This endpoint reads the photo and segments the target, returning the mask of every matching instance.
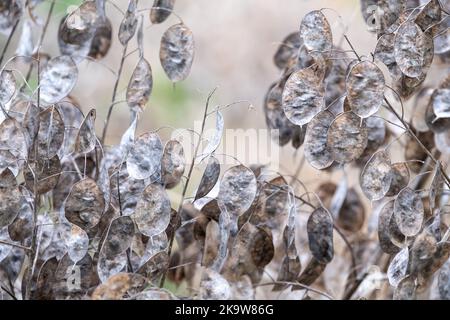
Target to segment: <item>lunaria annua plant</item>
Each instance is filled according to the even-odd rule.
[[[142,9],[138,0],[130,0],[118,26],[111,26],[104,0],[86,1],[59,21],[57,38],[60,55],[50,56],[42,45],[56,2],[51,0],[47,16],[37,18],[36,8],[42,1],[9,0],[0,3],[0,32],[7,38],[0,54],[0,267],[0,299],[246,299],[279,297],[301,299],[379,299],[450,298],[450,236],[448,208],[450,184],[446,164],[450,150],[450,76],[443,74],[441,84],[435,88],[422,86],[432,65],[449,62],[448,1],[361,1],[364,18],[371,22],[366,9],[375,3],[384,15],[375,14],[377,42],[371,56],[361,56],[346,34],[335,36],[323,9],[310,12],[301,19],[298,30],[288,34],[275,53],[274,61],[282,76],[271,85],[263,102],[268,128],[280,130],[276,140],[282,146],[290,142],[297,149],[304,145],[303,156],[314,170],[343,173],[337,184],[331,179],[321,181],[315,191],[307,190],[308,183],[268,171],[264,165],[239,163],[225,169],[216,154],[225,128],[222,108],[210,109],[211,93],[206,100],[201,132],[196,132],[195,150],[191,160],[176,137],[164,142],[156,130],[137,134],[136,129],[153,89],[152,67],[144,52],[145,18],[153,24],[165,24],[171,16],[180,20],[161,34],[159,57],[163,71],[174,84],[187,78],[194,60],[194,34],[175,12],[175,0],[155,0],[151,8]],[[98,119],[95,107],[84,114],[71,93],[78,80],[80,62],[103,60],[114,40],[120,42],[122,55],[106,119]],[[124,94],[132,118],[118,145],[104,145],[113,106],[118,103],[118,85],[126,59],[136,59]],[[215,135],[203,144],[205,121],[215,118]],[[6,52],[14,36],[21,36],[15,55],[7,59]],[[181,190],[181,200],[174,204],[169,194],[178,186]],[[14,66],[19,61],[26,64],[28,72],[22,76]],[[130,54],[130,41],[137,42],[137,57]],[[36,73],[37,89],[32,89],[28,81]],[[96,123],[104,121],[103,131],[97,138]],[[31,28],[41,29],[39,40],[33,37]],[[194,182],[193,169],[201,169],[201,177]],[[392,146],[404,152],[399,160]],[[411,110],[403,103],[411,100]],[[336,38],[343,39],[338,47]]]

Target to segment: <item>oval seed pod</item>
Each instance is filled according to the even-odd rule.
[[[77,153],[88,153],[94,150],[96,145],[97,139],[95,131],[95,127],[96,111],[95,109],[91,109],[85,118],[78,131],[78,133],[75,141],[74,150]]]
[[[271,131],[271,138],[277,142],[281,146],[283,146],[289,142],[294,132],[294,125],[286,116],[283,109],[282,104],[282,96],[284,84],[280,82],[272,84],[265,96],[264,105],[264,110],[267,127],[272,130],[276,130],[277,131]],[[275,132],[278,134],[273,134]]]
[[[360,180],[361,189],[369,200],[373,201],[378,200],[384,197],[389,190],[393,177],[391,167],[391,162],[389,154],[385,150],[380,150],[374,154],[367,163],[361,173]]]
[[[166,74],[172,82],[176,82],[184,80],[188,75],[190,71],[194,57],[194,40],[192,32],[187,26],[182,23],[180,23],[170,27],[162,36],[160,47],[160,58],[161,64]]]
[[[362,121],[357,115],[352,112],[344,112],[337,116],[330,126],[328,133],[327,143],[331,150],[334,160],[340,163],[347,163],[357,159],[361,156],[368,143],[368,133],[365,121]]]
[[[393,300],[415,300],[416,296],[416,282],[414,277],[410,276],[407,276],[401,280],[398,284],[396,289],[394,291]]]
[[[439,165],[435,165],[434,173],[433,174],[433,178],[430,186],[429,195],[430,208],[435,209],[437,204],[439,195],[442,193],[444,182],[443,174]]]
[[[333,221],[329,212],[323,207],[319,207],[311,213],[308,219],[307,225],[307,229],[309,245],[310,250],[315,259],[320,262],[325,264],[330,262],[333,258],[334,253],[333,242]]]
[[[394,54],[396,62],[403,74],[409,77],[414,78],[418,77],[427,72],[433,58],[434,52],[433,38],[424,33],[417,24],[412,21],[403,23],[397,32],[394,44]]]
[[[68,251],[68,255],[73,262],[76,263],[82,259],[87,254],[89,243],[89,239],[87,233],[82,229],[76,225],[72,224],[69,232],[65,236],[65,240]]]
[[[388,279],[391,286],[397,287],[399,283],[406,275],[408,266],[409,258],[409,250],[407,246],[400,251],[394,257],[389,265],[387,273]]]
[[[359,116],[363,118],[366,118],[376,113],[379,109],[383,102],[384,95],[385,81],[382,71],[374,63],[367,61],[359,62],[351,68],[346,80],[347,100],[352,111]]]
[[[314,54],[325,55],[329,55],[332,48],[333,42],[331,28],[326,18],[322,12],[318,10],[310,12],[303,17],[300,27],[300,37],[305,47],[310,53]]]
[[[133,72],[128,85],[126,95],[126,100],[129,107],[133,110],[137,108],[140,110],[144,110],[147,103],[152,90],[153,84],[152,71],[150,65],[145,58],[141,57],[136,67]]]
[[[63,55],[51,59],[45,66],[41,73],[40,80],[40,99],[47,104],[53,104],[58,102],[69,95],[76,83],[78,75],[78,70],[76,65],[70,56]]]
[[[134,35],[136,33],[138,20],[136,16],[137,0],[129,0],[128,7],[123,20],[122,21],[119,28],[119,40],[124,47]]]
[[[218,180],[220,173],[220,164],[218,160],[212,154],[209,159],[206,167],[201,179],[195,196],[195,200],[196,200],[205,196],[211,191],[216,184]]]
[[[401,232],[406,236],[411,237],[416,235],[420,231],[422,224],[424,216],[424,209],[422,200],[419,194],[410,188],[406,187],[400,191],[395,201],[394,208],[394,214],[395,220]]]
[[[397,253],[400,249],[392,240],[392,235],[390,230],[392,223],[396,224],[394,216],[394,199],[385,204],[379,213],[378,220],[378,237],[381,249],[385,252],[389,254],[393,254]]]
[[[163,147],[160,139],[157,134],[148,132],[139,136],[135,141],[129,152],[126,163],[128,172],[131,177],[135,179],[146,179],[155,173],[160,170],[160,164],[163,152]]]
[[[162,251],[157,253],[148,259],[136,272],[143,275],[152,282],[156,282],[162,275],[166,273],[169,266],[169,257],[166,251]]]
[[[87,230],[97,225],[104,210],[105,204],[103,194],[95,181],[90,178],[86,178],[74,184],[65,202],[65,216],[68,221],[82,228],[83,230]]]
[[[142,275],[131,273],[120,272],[112,275],[104,280],[102,284],[97,287],[92,294],[92,300],[119,300],[124,299],[125,296],[133,296],[142,291],[148,284],[147,280]]]
[[[97,26],[92,40],[91,41],[90,52],[89,50],[88,56],[94,59],[99,60],[105,57],[109,51],[111,46],[112,34],[112,28],[111,21],[105,16],[97,20]]]
[[[428,29],[434,30],[432,27],[440,23],[442,14],[441,6],[439,0],[430,0],[422,9],[416,17],[414,21],[424,32]]]
[[[284,38],[282,42],[279,46],[273,58],[274,64],[281,70],[287,67],[290,61],[298,56],[298,51],[302,43],[300,38],[300,34],[297,30],[297,32],[293,32]]]
[[[185,169],[186,160],[185,159],[183,147],[179,141],[175,140],[171,140],[166,143],[161,161],[162,182],[166,188],[172,188],[176,186],[180,181],[184,173]]]
[[[237,217],[244,213],[248,209],[249,209],[256,195],[257,188],[257,184],[255,176],[251,170],[241,164],[230,168],[225,172],[221,180],[219,193],[217,197],[217,201],[222,212],[224,210],[231,215]]]
[[[392,178],[389,190],[386,194],[386,196],[393,196],[397,195],[400,191],[408,185],[410,178],[410,173],[407,164],[403,162],[399,162],[391,165],[391,170]]]
[[[450,118],[450,88],[439,88],[435,90],[434,91],[430,99],[430,103],[432,106],[435,115],[439,118]]]
[[[28,147],[25,132],[19,122],[12,118],[5,118],[0,124],[0,148],[2,152],[0,154],[0,172],[9,168],[16,176],[18,173],[18,167],[22,167],[25,161],[28,157]]]
[[[122,216],[112,220],[110,225],[106,236],[101,249],[103,253],[107,259],[111,259],[116,256],[126,251],[130,246],[132,242],[135,231],[134,223],[132,219],[128,216]]]
[[[202,275],[200,286],[199,299],[204,300],[228,300],[231,296],[232,291],[230,285],[226,279],[221,275],[217,272],[211,269],[205,269]]]
[[[141,197],[138,202],[134,213],[132,217],[141,233],[150,237],[158,234],[164,231],[169,224],[171,210],[170,201],[166,191],[160,184],[149,184],[144,190]]]
[[[450,261],[447,261],[441,269],[438,276],[438,288],[440,296],[441,299],[446,300],[450,300]]]
[[[58,183],[62,168],[61,163],[59,158],[56,154],[54,157],[50,159],[40,158],[30,163],[25,167],[23,172],[26,185],[30,190],[38,194],[42,194],[46,193],[54,188]]]
[[[3,70],[0,74],[0,104],[3,106],[7,104],[13,97],[16,91],[16,82],[12,71],[8,70]]]
[[[124,269],[127,264],[127,257],[126,252],[117,255],[110,259],[107,259],[105,255],[100,252],[97,265],[97,271],[100,281],[103,283],[108,280],[108,278],[119,273]]]
[[[305,69],[301,69],[291,74],[291,75],[286,82],[283,92],[282,99],[282,105],[286,116],[293,124],[300,126],[307,124],[316,114],[323,110],[325,106],[324,95],[324,88],[320,78],[317,75],[313,68],[309,68]]]
[[[154,24],[158,24],[164,22],[170,15],[175,3],[175,0],[154,0],[152,7],[150,11],[150,21]]]
[[[308,124],[305,139],[305,146],[304,150],[306,159],[310,164],[312,166],[317,169],[323,169],[329,167],[333,162],[333,157],[327,143],[327,133],[330,126],[334,119],[334,115],[330,112],[325,110],[318,113]]]
[[[34,147],[37,150],[30,152],[30,157],[35,157],[49,159],[53,158],[56,155],[63,144],[64,140],[65,130],[65,125],[60,113],[57,108],[51,106],[39,114],[39,128],[36,141]]]
[[[14,176],[9,169],[5,169],[0,175],[0,228],[6,227],[13,222],[16,217],[19,213],[22,203],[22,195],[16,180]]]

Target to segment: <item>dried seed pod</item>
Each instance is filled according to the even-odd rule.
[[[70,56],[63,55],[53,58],[47,63],[42,71],[40,78],[40,97],[43,102],[50,105],[60,101],[69,95],[76,83],[78,75],[78,70],[76,65]]]
[[[427,156],[427,155],[416,140],[409,136],[405,144],[406,146],[404,151],[405,155],[405,160],[407,161],[411,160],[416,161],[416,160],[425,161]],[[425,132],[419,132],[416,136],[427,149],[430,150],[434,147],[434,135],[432,131]],[[418,173],[422,166],[413,162],[409,164],[409,168],[414,172]]]
[[[323,272],[327,264],[326,263],[322,263],[317,260],[313,257],[312,257],[309,262],[308,264],[299,276],[297,280],[300,283],[308,286],[315,282],[320,276]],[[293,290],[303,289],[303,287],[295,287],[294,285]]]
[[[131,294],[139,292],[143,290],[148,284],[146,279],[142,276],[137,274],[127,273],[118,273],[110,277],[102,284],[97,287],[92,294],[92,300],[114,300],[123,299],[127,293]]]
[[[15,24],[19,21],[23,13],[24,7],[23,2],[18,0],[11,0],[2,2],[0,9],[0,32],[6,35],[10,33]]]
[[[147,103],[153,87],[153,82],[151,66],[145,58],[141,57],[136,67],[133,72],[128,85],[126,95],[126,100],[129,107],[133,110],[144,110]]]
[[[104,17],[103,19],[99,19],[93,38],[91,41],[90,52],[89,50],[88,56],[94,59],[99,60],[105,57],[109,51],[111,46],[112,34],[112,27],[111,22],[108,18]]]
[[[217,201],[222,212],[224,210],[229,214],[235,217],[237,217],[244,213],[251,205],[256,195],[257,187],[256,179],[252,171],[243,165],[240,165],[229,168],[224,174],[221,181],[219,193],[217,197]]]
[[[38,300],[49,300],[54,299],[54,295],[55,277],[55,272],[58,265],[58,260],[54,257],[44,262],[44,263],[40,269],[36,282],[36,286],[30,297],[31,299]]]
[[[392,76],[398,76],[400,72],[397,63],[395,59],[394,50],[394,42],[396,34],[394,33],[389,33],[381,36],[378,40],[374,53],[374,58],[380,61],[385,64],[389,71]]]
[[[364,120],[367,128],[368,135],[368,139],[367,146],[364,151],[360,158],[357,161],[359,165],[360,162],[363,166],[370,158],[379,148],[381,146],[386,142],[389,132],[387,131],[385,121],[381,118],[376,116],[372,116]]]
[[[160,164],[163,152],[163,147],[160,139],[157,134],[148,132],[141,135],[136,139],[128,154],[127,163],[127,169],[130,176],[135,179],[146,179],[160,170]]]
[[[323,207],[319,207],[311,213],[308,219],[307,226],[308,238],[310,251],[316,260],[322,263],[329,263],[333,258],[334,253],[333,242],[333,221],[329,212]]]
[[[421,199],[420,195],[410,188],[406,187],[400,191],[395,200],[394,207],[394,214],[395,220],[401,232],[406,236],[411,237],[416,235],[420,230],[422,226],[424,215],[424,210],[423,203]]]
[[[65,131],[65,125],[61,116],[57,108],[51,106],[39,114],[39,129],[35,143],[35,151],[30,152],[30,157],[50,159],[56,155],[63,144]]]
[[[434,90],[434,91],[430,99],[430,103],[437,118],[450,118],[450,89],[448,88],[441,88]]]
[[[0,74],[0,104],[1,106],[5,106],[13,97],[16,91],[16,82],[12,71],[10,70],[3,70]]]
[[[73,299],[82,298],[87,292],[91,288],[98,284],[98,278],[94,270],[93,261],[89,254],[86,254],[82,259],[75,263],[70,258],[68,254],[65,254],[61,259],[55,273],[56,284],[55,293],[55,299]],[[80,286],[69,286],[67,285],[73,281]]]
[[[217,272],[211,269],[205,269],[202,275],[200,286],[199,299],[204,300],[228,300],[231,296],[231,289],[230,285],[226,279]]]
[[[107,259],[105,255],[100,252],[97,265],[97,271],[99,278],[102,283],[107,282],[108,278],[121,272],[124,270],[127,264],[127,257],[126,252],[117,255],[110,259]]]
[[[393,243],[392,239],[392,235],[390,231],[392,223],[396,224],[394,216],[394,199],[385,204],[379,213],[378,222],[378,237],[381,249],[385,252],[389,254],[393,254],[397,253],[400,249],[397,245]]]
[[[138,20],[136,14],[137,0],[129,0],[128,7],[123,20],[122,21],[119,28],[119,40],[124,47],[134,35],[136,33]]]
[[[305,15],[301,22],[300,29],[300,37],[305,47],[308,51],[314,55],[323,55],[328,56],[332,48],[333,41],[332,36],[331,28],[326,18],[322,12],[318,10],[313,11]]]
[[[287,256],[285,256],[282,261],[280,270],[277,277],[277,282],[294,282],[297,278],[301,270],[301,264],[297,255],[295,258],[290,258]],[[284,284],[275,284],[272,291],[280,291],[286,288],[288,286]]]
[[[18,122],[12,118],[8,118],[0,123],[0,148],[2,151],[0,154],[0,172],[9,168],[16,176],[18,173],[18,168],[22,167],[28,156],[28,149],[26,137],[24,130]]]
[[[68,250],[68,255],[71,260],[75,263],[81,260],[86,255],[88,250],[89,240],[87,233],[82,229],[76,225],[70,225],[70,232],[66,236],[65,240]]]
[[[324,110],[315,115],[308,124],[305,139],[305,157],[310,164],[312,166],[317,169],[323,169],[329,167],[333,162],[333,157],[327,143],[327,133],[330,126],[334,119],[334,115],[327,110]]]
[[[264,104],[264,108],[265,116],[267,127],[277,133],[276,135],[272,134],[271,137],[281,146],[282,146],[288,143],[292,136],[294,131],[294,124],[290,121],[289,121],[284,112],[282,105],[282,98],[284,83],[273,83],[269,89],[265,97]]]
[[[65,216],[68,221],[80,227],[84,230],[87,230],[97,225],[104,210],[105,204],[103,194],[95,181],[89,178],[86,178],[73,185],[73,186],[66,200],[65,207]]]
[[[129,248],[132,242],[135,231],[134,223],[132,219],[128,216],[122,216],[112,220],[110,225],[101,250],[104,254],[107,259],[111,259],[111,258],[124,252]]]
[[[378,200],[384,197],[389,190],[393,177],[391,166],[391,162],[389,154],[385,150],[380,150],[374,154],[367,163],[361,173],[360,180],[361,189],[369,200],[373,201]]]
[[[282,96],[282,104],[285,115],[290,121],[296,125],[301,126],[310,122],[315,115],[324,109],[325,105],[324,96],[324,88],[320,78],[312,68],[308,68],[306,69],[301,69],[291,74],[291,75],[286,82]]]
[[[382,71],[374,63],[367,61],[358,63],[352,67],[346,79],[347,99],[351,109],[354,113],[363,118],[366,118],[376,113],[382,104],[384,95],[385,81]]]
[[[290,61],[291,60],[297,57],[298,51],[302,43],[299,31],[293,32],[286,36],[281,43],[278,48],[273,58],[274,64],[281,70],[287,67]]]
[[[38,132],[39,128],[39,117],[40,109],[33,103],[29,101],[23,100],[19,100],[13,104],[10,108],[9,113],[15,120],[19,122],[24,131],[26,138],[27,146],[29,150],[33,147],[34,141]]]
[[[252,260],[254,264],[257,268],[263,268],[271,262],[274,256],[275,249],[274,249],[272,233],[269,230],[261,228],[256,228],[256,232],[252,233],[252,235],[249,246],[250,255]]]
[[[43,194],[55,188],[58,183],[59,178],[62,170],[61,163],[58,156],[56,155],[50,159],[40,158],[30,163],[24,169],[24,174],[25,182],[27,186],[32,192],[36,192],[36,194]]]
[[[169,257],[166,251],[161,251],[154,255],[140,267],[136,272],[145,276],[150,282],[154,282],[158,280],[162,275],[166,273],[169,266]]]
[[[357,192],[352,188],[347,191],[347,194],[341,208],[338,213],[336,222],[339,227],[350,232],[356,232],[360,230],[364,224],[365,218],[365,211],[364,206]]]
[[[97,11],[101,11],[101,8],[97,8],[96,1],[86,1],[61,20],[58,33],[58,42],[60,50],[62,54],[72,56],[77,62],[81,62],[89,53],[91,49],[91,44],[96,31],[97,26],[100,16]]]
[[[394,45],[394,54],[396,62],[403,74],[409,77],[414,78],[418,77],[426,73],[432,61],[434,51],[433,38],[426,33],[424,33],[416,23],[411,21],[409,22],[405,22],[399,29],[396,35]]]
[[[432,26],[433,27],[441,22],[441,18],[442,12],[440,2],[437,0],[430,0],[422,9],[416,17],[414,21],[424,32],[429,29],[433,30]]]
[[[145,188],[139,201],[136,206],[135,212],[133,218],[140,232],[147,236],[154,236],[164,231],[167,227],[169,225],[171,212],[170,201],[166,191],[160,184],[150,184]]]
[[[7,226],[12,223],[18,214],[20,210],[22,204],[23,198],[16,180],[14,176],[9,169],[5,169],[0,175],[0,179],[1,183],[0,188],[0,228]]]
[[[194,56],[194,41],[192,32],[187,26],[182,23],[180,23],[170,27],[170,28],[166,30],[161,39],[160,52],[160,60],[163,68],[166,74],[172,82],[176,82],[184,80],[189,74],[192,64]]]
[[[144,180],[136,179],[132,178],[128,173],[127,169],[122,167],[119,172],[114,172],[110,177],[111,201],[117,204],[119,203],[119,193],[120,195],[121,210],[124,215],[129,215],[133,213],[141,195],[146,186]]]
[[[336,117],[330,126],[328,133],[327,143],[331,150],[334,160],[340,163],[347,163],[359,158],[362,154],[368,143],[368,132],[365,121],[361,120],[357,115],[352,112],[344,112]]]
[[[12,223],[8,227],[8,232],[11,240],[20,242],[21,243],[31,243],[32,231],[34,227],[33,211],[31,201],[28,200],[24,201],[22,199],[20,210],[18,214]],[[27,191],[23,189],[22,194],[25,198],[30,196]]]
[[[78,131],[77,136],[75,142],[74,149],[76,153],[88,153],[94,150],[96,145],[97,139],[95,132],[95,127],[96,111],[95,109],[91,109],[88,114],[85,118]]]
[[[195,196],[195,200],[196,200],[205,196],[211,191],[216,184],[218,180],[220,173],[220,164],[218,160],[212,154],[209,158],[208,163],[203,174],[201,179]]]
[[[0,243],[0,262],[7,258],[7,257],[10,253],[12,249],[12,246]],[[9,240],[11,240],[8,233],[8,228],[6,227],[0,227],[0,240],[7,242],[12,242]]]
[[[166,143],[161,161],[162,182],[166,188],[172,188],[176,186],[180,181],[184,173],[185,169],[186,160],[185,159],[183,147],[179,141],[175,140],[171,140]]]
[[[417,276],[432,262],[437,250],[437,241],[435,237],[431,234],[425,230],[415,237],[414,241],[411,247],[410,259],[408,269],[411,275]]]
[[[400,191],[408,185],[410,178],[410,173],[407,164],[403,162],[399,162],[391,165],[391,169],[392,179],[390,185],[389,190],[386,194],[386,196],[393,196],[397,195]]]
[[[425,132],[430,130],[427,124],[426,119],[426,114],[427,108],[429,104],[430,98],[434,90],[428,87],[424,87],[416,94],[414,101],[413,109],[413,113],[411,121],[412,126],[419,132]],[[438,121],[440,120],[435,120]]]
[[[164,22],[170,15],[175,3],[175,0],[154,0],[153,5],[150,11],[150,21],[154,24],[158,24]]]
[[[396,300],[415,300],[416,298],[416,282],[414,277],[411,276],[407,276],[401,280],[398,284],[396,289],[394,290],[394,294],[393,299]]]
[[[388,279],[391,286],[397,287],[399,283],[406,275],[408,266],[409,258],[409,251],[407,246],[397,253],[389,265],[387,273]]]

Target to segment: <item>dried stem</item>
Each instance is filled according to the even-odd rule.
[[[187,190],[198,153],[202,140],[207,117],[208,113],[208,109],[210,101],[217,88],[215,88],[208,96],[206,101],[202,123],[201,130],[199,134],[199,137],[192,160],[191,162],[186,181],[183,188],[180,203],[177,212],[177,217],[180,215]],[[174,240],[175,236],[175,229],[171,236],[169,243],[168,252],[169,260],[170,262],[170,257],[172,250]],[[165,272],[160,283],[160,287],[164,286],[166,276]]]
[[[19,23],[20,19],[18,19],[15,24],[14,24],[3,49],[0,58],[0,67],[5,56],[6,52],[13,37]]]
[[[122,72],[124,64],[126,58],[126,54],[128,45],[125,45],[123,48],[122,55],[120,63],[118,72],[117,73],[113,91],[111,104],[110,104],[106,118],[101,138],[101,143],[103,144],[105,140],[113,108],[116,103],[115,102],[118,86]]]

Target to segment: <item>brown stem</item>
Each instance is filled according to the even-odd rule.
[[[0,59],[0,67],[5,56],[7,50],[15,32],[20,21],[20,19],[18,19],[13,26],[11,31],[8,37],[4,47],[1,54]]]

